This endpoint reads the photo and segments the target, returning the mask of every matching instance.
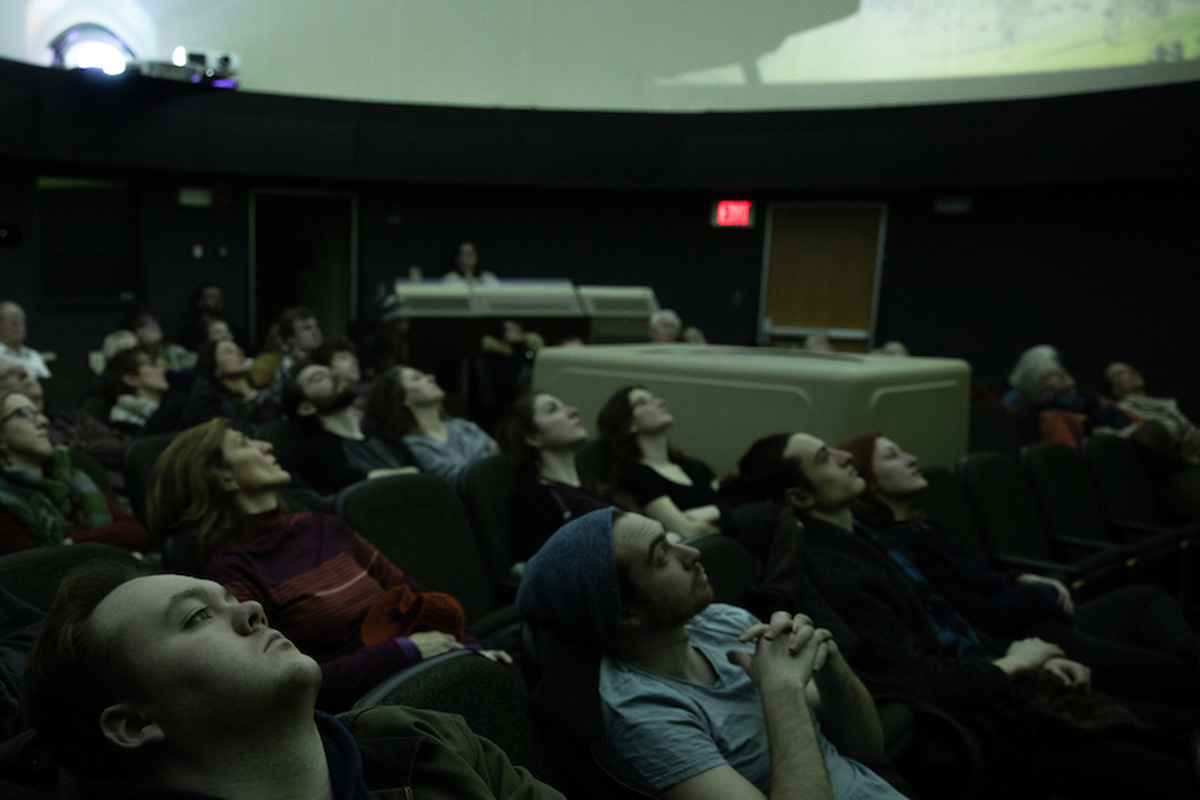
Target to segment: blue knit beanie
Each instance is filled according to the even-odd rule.
[[[568,637],[587,641],[602,649],[608,649],[615,643],[621,607],[619,580],[612,538],[614,508],[605,508],[586,514],[567,523],[556,532],[527,563],[517,596],[517,606],[522,615],[535,621],[552,625]]]

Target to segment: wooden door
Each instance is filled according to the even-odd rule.
[[[826,334],[838,350],[865,351],[873,338],[879,279],[886,225],[886,207],[880,204],[804,204],[773,205],[768,220],[759,331],[759,342],[800,341],[812,334]]]

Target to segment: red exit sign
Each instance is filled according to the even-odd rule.
[[[711,224],[715,227],[753,227],[754,219],[754,207],[752,201],[744,200],[720,200],[714,206]]]

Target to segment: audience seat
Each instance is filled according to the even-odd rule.
[[[1023,441],[1021,421],[1017,415],[1003,407],[988,405],[972,405],[969,412],[968,452],[1002,452],[1016,457]]]
[[[698,549],[716,602],[744,606],[748,590],[756,576],[757,562],[753,555],[735,539],[723,534],[713,534],[692,539],[688,543]]]
[[[518,620],[515,607],[499,603],[473,534],[463,505],[453,487],[437,477],[420,474],[406,474],[373,479],[353,485],[339,495],[337,513],[399,567],[419,581],[427,589],[449,593],[461,602],[472,631],[483,637]]]
[[[588,440],[576,454],[575,459],[576,469],[583,486],[592,486],[603,484],[606,480],[606,460],[602,443],[598,440]]]
[[[112,406],[105,398],[97,395],[91,395],[83,399],[81,403],[81,408],[100,421],[107,424]]]
[[[133,439],[126,448],[124,461],[127,490],[133,512],[145,525],[147,521],[146,512],[146,497],[151,481],[154,465],[158,458],[174,438],[174,432]]]
[[[1087,595],[1117,587],[1127,581],[1126,560],[1119,549],[1101,548],[1082,552],[1079,546],[1053,541],[1042,526],[1032,492],[1017,461],[1008,455],[999,453],[969,453],[961,458],[958,465],[958,474],[971,505],[983,541],[990,556],[1014,568],[1058,575],[1074,590]]]
[[[1126,531],[1141,531],[1148,535],[1159,534],[1169,531],[1182,538],[1195,539],[1200,532],[1200,524],[1194,523],[1176,525],[1171,522],[1159,503],[1151,477],[1139,458],[1136,444],[1119,436],[1093,436],[1084,441],[1084,455],[1105,516],[1111,522]]]
[[[541,780],[557,784],[557,778],[534,724],[526,691],[517,680],[512,667],[494,662],[472,651],[458,650],[422,661],[401,671],[355,703],[356,709],[380,705],[400,705],[437,710],[462,715],[472,731],[497,744],[514,763],[525,767]]]
[[[25,602],[42,610],[48,609],[59,584],[68,572],[75,567],[96,559],[112,559],[133,564],[141,563],[131,552],[111,545],[100,543],[81,543],[68,546],[40,547],[8,554],[0,557],[0,586]]]
[[[111,498],[115,493],[107,471],[92,455],[85,450],[77,448],[72,448],[69,455],[72,465],[87,474],[101,491]]]
[[[290,472],[294,472],[296,467],[296,453],[299,446],[307,436],[306,431],[290,419],[279,419],[266,422],[259,429],[258,438],[271,443],[275,458],[282,467]]]
[[[915,499],[915,509],[925,513],[930,520],[939,524],[964,544],[982,554],[987,554],[987,549],[982,540],[968,499],[961,485],[950,470],[943,467],[927,467],[920,470],[930,486]]]
[[[509,524],[509,502],[515,488],[515,472],[511,462],[505,455],[494,455],[475,462],[464,473],[460,488],[466,510],[488,573],[494,584],[511,592],[519,581],[512,573],[515,560]]]
[[[1105,518],[1082,453],[1062,443],[1042,442],[1022,448],[1022,463],[1033,490],[1042,519],[1049,534],[1059,541],[1075,541],[1124,547],[1126,553],[1137,558],[1131,559],[1132,574],[1138,579],[1155,583],[1176,596],[1187,583],[1188,543],[1171,533],[1148,535],[1143,531],[1131,531]]]

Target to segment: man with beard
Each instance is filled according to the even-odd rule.
[[[298,449],[296,465],[302,477],[320,492],[334,493],[356,482],[395,474],[416,472],[412,459],[406,449],[376,437],[364,434],[352,407],[358,396],[356,386],[329,367],[302,361],[293,368],[284,387],[283,403],[288,416],[314,432]]]
[[[779,798],[893,799],[903,796],[861,762],[877,763],[883,760],[883,733],[871,696],[847,665],[829,631],[816,628],[808,616],[777,611],[765,625],[742,609],[715,602],[697,550],[650,518],[609,508],[592,512],[562,526],[527,564],[518,595],[518,606],[524,616],[555,627],[564,635],[590,642],[604,652],[599,677],[601,709],[617,768],[667,800]]]

